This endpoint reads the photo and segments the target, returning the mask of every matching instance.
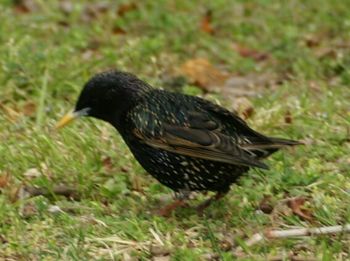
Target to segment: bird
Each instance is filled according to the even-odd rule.
[[[135,158],[146,171],[162,184],[175,191],[175,201],[159,210],[160,215],[169,216],[176,207],[185,206],[191,192],[206,192],[211,191],[216,194],[198,206],[197,210],[201,212],[214,201],[223,197],[229,192],[231,184],[236,183],[239,178],[251,168],[269,169],[262,160],[283,147],[302,144],[299,141],[266,136],[252,129],[236,113],[200,97],[154,88],[131,73],[115,70],[110,70],[94,75],[85,83],[73,110],[66,114],[56,125],[56,129],[60,129],[75,119],[82,117],[92,117],[109,123],[117,130]]]

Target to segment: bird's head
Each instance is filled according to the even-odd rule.
[[[117,126],[125,112],[141,97],[144,92],[151,88],[150,86],[133,75],[128,73],[117,71],[107,71],[94,76],[87,82],[83,88],[73,111],[72,111],[67,114],[57,123],[56,128],[60,128],[66,125],[74,119],[84,116],[89,116],[106,121],[117,127]]]

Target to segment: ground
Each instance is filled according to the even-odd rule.
[[[292,256],[312,260],[344,260],[350,258],[350,238],[345,234],[266,241],[247,247],[246,240],[255,233],[270,229],[340,225],[350,222],[350,87],[350,2],[342,0],[332,1],[264,1],[260,0],[240,1],[119,1],[115,3],[92,1],[18,1],[2,0],[0,6],[0,112],[0,260],[235,260],[286,260]],[[153,214],[159,206],[169,203],[171,192],[149,176],[136,162],[118,134],[108,124],[95,120],[83,119],[58,132],[52,129],[57,119],[72,108],[85,81],[95,73],[111,68],[130,71],[155,86],[204,96],[220,103],[231,109],[237,107],[235,101],[244,99],[248,103],[242,113],[252,127],[266,134],[302,140],[305,145],[277,153],[265,161],[271,168],[266,171],[252,170],[233,186],[226,198],[208,208],[201,217],[192,209],[179,209],[168,219]],[[198,59],[217,75],[221,72],[239,85],[252,81],[254,86],[226,86],[213,91],[199,79],[175,78],[185,63],[191,61],[198,64]],[[228,99],[222,90],[237,87],[238,92]],[[198,195],[190,204],[195,205],[208,196]],[[65,189],[68,196],[54,194],[58,187]],[[33,187],[40,189],[39,193],[27,192]],[[239,247],[243,249],[240,254],[235,250]],[[293,208],[291,202],[301,205]]]

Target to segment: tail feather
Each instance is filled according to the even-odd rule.
[[[269,137],[268,138],[272,143],[273,144],[278,145],[282,147],[287,146],[291,146],[301,145],[305,144],[299,141],[286,139],[281,138]]]
[[[243,149],[247,150],[251,152],[256,155],[257,158],[265,158],[273,153],[277,151],[281,148],[288,146],[291,146],[302,145],[303,143],[299,141],[292,140],[280,138],[270,137],[266,137],[266,139],[262,140],[256,140],[251,143],[242,145]]]

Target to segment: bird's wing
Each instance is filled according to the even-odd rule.
[[[224,108],[212,103],[210,103],[202,99],[198,99],[199,104],[209,113],[210,113],[223,124],[226,125],[226,129],[232,130],[238,138],[242,140],[242,142],[239,142],[239,146],[244,150],[254,155],[255,158],[264,158],[274,152],[283,147],[289,146],[293,146],[303,144],[298,141],[280,138],[270,137],[264,135],[257,132],[252,129],[239,117],[234,113]]]
[[[141,128],[136,127],[133,131],[134,135],[140,139],[143,142],[150,146],[183,155],[199,158],[236,165],[264,168],[269,168],[265,164],[258,161],[255,157],[235,143],[235,139],[225,134],[220,131],[221,123],[210,118],[203,112],[197,111],[192,112],[187,112],[188,118],[187,124],[185,126],[181,126],[174,124],[161,124],[161,130],[157,135],[153,135]]]

